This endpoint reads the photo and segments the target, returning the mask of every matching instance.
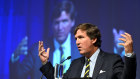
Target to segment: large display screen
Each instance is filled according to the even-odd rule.
[[[82,23],[91,23],[97,25],[101,32],[102,39],[101,50],[108,52],[118,54],[124,59],[125,50],[123,46],[118,45],[118,43],[123,42],[118,40],[121,36],[119,35],[126,32],[132,35],[133,41],[133,45],[134,53],[136,53],[137,59],[137,75],[136,79],[140,79],[140,57],[139,48],[140,30],[139,32],[140,26],[140,0],[0,0],[0,51],[1,49],[0,56],[0,79],[39,79],[42,74],[40,71],[40,67],[43,65],[39,58],[38,53],[38,42],[43,40],[44,47],[45,49],[50,48],[50,53],[49,60],[54,67],[57,64],[63,64],[64,68],[63,69],[63,73],[65,73],[69,67],[71,62],[75,59],[81,57],[77,48],[74,35],[74,30],[76,26]],[[69,55],[72,58],[63,62]],[[45,79],[45,77],[42,78]]]

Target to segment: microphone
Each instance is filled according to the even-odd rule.
[[[67,60],[71,59],[71,56],[68,56],[67,58],[60,63],[61,64]]]
[[[65,61],[70,59],[71,57],[72,56],[68,56],[65,60],[61,61],[60,64],[56,64],[54,72],[54,78],[57,79],[62,79],[63,75],[63,64]]]
[[[71,56],[68,56],[67,58],[60,63],[61,64],[67,60],[71,59]],[[42,78],[44,74],[45,73],[43,73],[40,78],[41,79],[42,79]]]

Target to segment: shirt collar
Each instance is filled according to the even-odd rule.
[[[94,54],[90,57],[90,61],[93,62],[97,57],[100,51],[99,47]],[[85,62],[87,60],[86,56],[85,58]]]

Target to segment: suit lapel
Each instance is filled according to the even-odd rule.
[[[101,50],[96,61],[95,68],[94,67],[93,77],[92,75],[93,79],[96,79],[98,74],[99,74],[101,67],[103,63],[103,58],[104,54],[102,50]]]
[[[85,57],[82,57],[80,62],[81,62],[78,67],[77,78],[80,78],[81,76],[81,75],[85,61]]]

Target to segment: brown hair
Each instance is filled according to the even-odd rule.
[[[75,28],[74,35],[75,35],[80,28],[81,30],[86,31],[87,36],[91,39],[97,38],[97,41],[93,44],[96,45],[94,46],[101,47],[101,41],[102,43],[101,39],[101,35],[100,31],[97,26],[89,23],[82,23],[84,24],[80,24]]]
[[[59,17],[60,17],[62,11],[66,11],[66,13],[70,14],[71,21],[72,20],[74,20],[76,16],[76,11],[74,5],[71,1],[67,1],[63,0],[65,1],[60,2],[54,9],[52,18],[55,19]]]

